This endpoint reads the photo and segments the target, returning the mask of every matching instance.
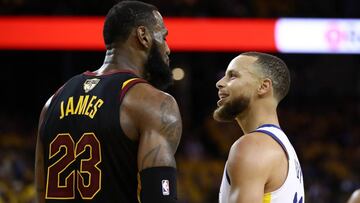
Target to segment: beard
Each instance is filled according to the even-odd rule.
[[[235,98],[234,100],[227,103],[225,103],[221,106],[217,107],[213,114],[213,118],[217,121],[222,122],[232,122],[236,117],[237,116],[246,110],[249,105],[250,101],[250,98],[248,97],[237,97],[239,98]]]
[[[161,90],[164,90],[170,86],[173,82],[172,77],[172,73],[169,66],[164,60],[161,54],[160,53],[158,45],[155,42],[151,47],[148,59],[144,67],[145,76],[144,79],[145,79],[152,85],[157,88]]]

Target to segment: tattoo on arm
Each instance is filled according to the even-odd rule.
[[[171,148],[171,151],[175,152],[178,146],[179,141],[181,134],[182,129],[181,120],[178,116],[173,112],[178,110],[174,108],[174,104],[169,97],[162,102],[160,107],[161,117],[161,126],[162,124],[161,132],[163,132],[167,139]]]
[[[153,110],[157,111],[156,117],[152,117],[154,120],[155,131],[159,133],[157,136],[149,137],[149,140],[152,140],[151,145],[147,145],[142,153],[139,165],[140,169],[157,166],[167,166],[176,167],[176,162],[174,156],[178,146],[181,137],[182,125],[180,116],[178,108],[172,97],[168,97],[160,101],[158,108]],[[149,132],[150,136],[153,133]],[[143,143],[146,145],[147,143]]]
[[[159,145],[151,150],[146,154],[145,155],[142,161],[141,167],[142,169],[145,165],[145,162],[151,162],[151,165],[154,165],[155,164],[157,159],[158,159],[158,155],[161,147],[161,145]]]
[[[158,145],[145,154],[141,162],[140,169],[143,169],[147,167],[160,166],[169,166],[176,167],[176,162],[172,154],[165,154],[160,152],[161,148],[162,150],[166,150],[165,148],[160,145]]]

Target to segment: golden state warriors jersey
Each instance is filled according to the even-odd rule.
[[[54,95],[43,122],[41,126],[40,133],[44,148],[45,195],[46,203],[70,202],[77,203],[85,202],[92,203],[103,203],[110,202],[133,203],[137,202],[137,159],[138,143],[129,139],[122,130],[120,124],[120,108],[122,100],[128,89],[140,82],[146,82],[129,71],[120,71],[98,76],[89,71],[73,77]]]
[[[256,129],[255,132],[260,132],[265,134],[271,137],[280,144],[288,156],[288,174],[285,181],[282,186],[278,189],[269,193],[264,194],[263,199],[263,203],[303,203],[305,202],[303,177],[301,167],[296,153],[292,145],[284,132],[277,126],[270,124],[265,124]],[[219,203],[228,203],[229,194],[231,185],[231,182],[226,170],[226,164],[225,166],[219,196]]]

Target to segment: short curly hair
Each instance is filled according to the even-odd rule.
[[[123,42],[127,40],[133,28],[142,25],[151,28],[154,24],[155,26],[156,20],[152,12],[159,10],[153,5],[138,1],[122,1],[113,6],[109,11],[106,17],[103,29],[103,36],[105,44],[107,47],[113,43],[118,42]]]
[[[255,57],[257,58],[255,62],[260,67],[260,71],[264,74],[265,77],[267,77],[272,80],[272,83],[274,91],[274,95],[276,99],[280,102],[287,94],[289,90],[291,81],[289,69],[288,68],[284,61],[277,57],[269,54],[257,52],[246,52],[241,54],[242,55]]]

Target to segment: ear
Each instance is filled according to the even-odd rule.
[[[150,34],[150,30],[144,26],[139,26],[138,28],[137,26],[136,33],[137,39],[139,40],[140,44],[142,44],[144,47],[149,48],[151,47],[151,41],[152,39]]]
[[[261,97],[262,96],[270,92],[271,92],[272,88],[272,80],[268,78],[266,78],[262,80],[260,85],[258,89],[258,93]]]

